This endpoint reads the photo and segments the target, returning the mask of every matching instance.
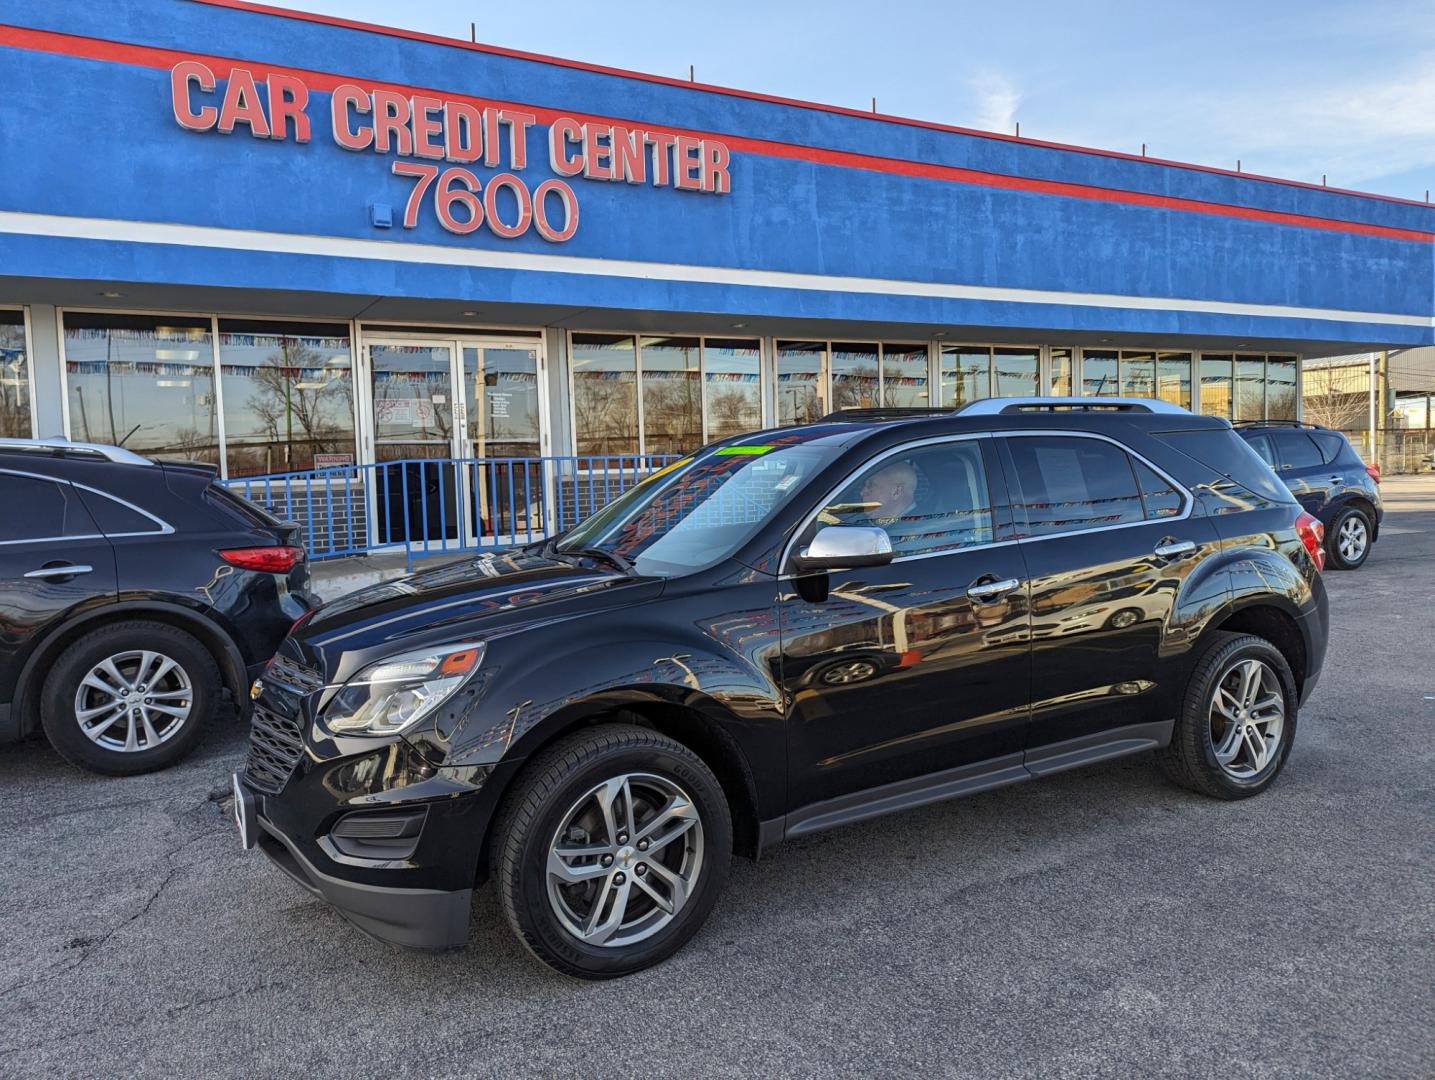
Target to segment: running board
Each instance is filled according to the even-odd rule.
[[[1000,787],[1163,746],[1170,742],[1175,720],[1131,726],[1043,746],[1023,754],[1012,754],[815,803],[795,810],[784,818],[764,822],[762,848],[776,841],[780,820],[781,838],[791,838]]]

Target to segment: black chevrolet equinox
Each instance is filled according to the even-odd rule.
[[[751,857],[783,839],[1146,750],[1175,782],[1220,800],[1255,796],[1275,781],[1292,748],[1299,712],[1323,665],[1328,627],[1321,528],[1228,423],[1150,400],[993,399],[948,411],[861,410],[715,443],[655,474],[570,531],[545,542],[380,585],[326,606],[290,635],[251,693],[256,697],[248,762],[233,784],[240,837],[377,939],[436,949],[466,943],[473,888],[491,877],[509,924],[539,959],[570,975],[598,979],[636,971],[667,958],[700,928],[720,895],[734,851]]]

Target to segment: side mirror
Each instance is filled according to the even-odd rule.
[[[884,529],[873,526],[831,525],[819,529],[811,543],[799,550],[792,560],[795,569],[802,572],[845,569],[886,565],[893,560],[894,554],[889,536]]]

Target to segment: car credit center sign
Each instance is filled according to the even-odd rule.
[[[391,174],[413,180],[401,217],[404,229],[415,229],[427,203],[444,229],[463,236],[484,228],[500,238],[516,238],[532,230],[554,243],[570,240],[579,226],[579,200],[566,178],[666,187],[702,194],[721,195],[730,192],[729,151],[724,143],[709,138],[558,116],[548,126],[546,140],[553,177],[530,188],[521,175],[528,163],[527,131],[539,124],[534,113],[515,107],[340,83],[331,90],[328,127],[335,144],[350,151],[394,155]],[[232,67],[221,90],[214,68],[196,59],[175,63],[170,76],[173,117],[187,131],[232,134],[242,125],[253,138],[308,143],[312,136],[308,84],[296,74],[271,72],[260,82],[249,68]],[[392,226],[387,207],[373,206],[370,217],[376,227]],[[503,170],[481,180],[467,165]]]

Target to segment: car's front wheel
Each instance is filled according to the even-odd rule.
[[[524,944],[542,961],[563,973],[592,980],[624,975],[657,964],[677,951],[703,925],[725,881],[732,848],[730,811],[720,784],[703,761],[687,747],[654,731],[630,725],[603,725],[567,736],[535,757],[505,801],[496,829],[492,868],[505,916]]]
[[[1370,548],[1371,528],[1370,522],[1364,512],[1357,508],[1352,507],[1343,511],[1336,517],[1328,534],[1327,551],[1330,564],[1334,569],[1353,570],[1362,565],[1368,556]]]
[[[43,683],[40,702],[42,727],[54,748],[71,763],[91,771],[113,775],[129,775],[163,768],[179,760],[193,748],[204,724],[219,705],[222,685],[217,666],[206,648],[190,634],[164,623],[135,620],[105,626],[80,637],[63,651]]]

